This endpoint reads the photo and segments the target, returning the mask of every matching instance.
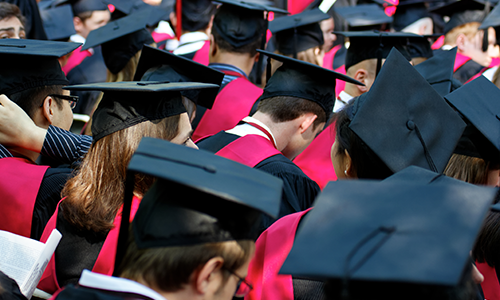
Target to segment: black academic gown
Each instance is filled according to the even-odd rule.
[[[2,272],[0,270],[0,286],[2,291],[0,293],[0,300],[27,300],[27,298],[22,294],[18,285],[14,280],[6,275]]]
[[[79,286],[70,285],[60,292],[54,299],[61,300],[124,300],[151,300],[151,298],[139,294],[109,291],[98,290],[96,289]]]
[[[453,77],[459,81],[463,84],[464,84],[470,79],[484,69],[484,67],[472,60],[470,60],[460,67],[454,72]]]
[[[278,218],[293,213],[305,210],[312,206],[313,202],[320,191],[319,185],[312,180],[295,164],[283,155],[279,154],[265,159],[256,165],[255,168],[273,175],[283,180],[283,184],[282,199]],[[221,131],[220,133],[202,140],[198,142],[197,146],[201,149],[216,153],[230,143],[239,138],[239,136]],[[261,232],[270,226],[275,220],[265,216],[262,221]]]

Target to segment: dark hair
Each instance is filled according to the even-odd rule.
[[[248,54],[253,57],[257,54],[257,49],[260,49],[262,41],[263,36],[260,36],[251,42],[241,47],[235,47],[227,41],[214,29],[212,29],[212,34],[214,38],[214,43],[222,50],[228,52],[244,54]]]
[[[85,11],[75,15],[76,17],[80,18],[81,21],[84,22],[88,19],[92,17],[93,11]]]
[[[500,267],[500,213],[496,212],[489,212],[483,224],[483,227],[477,239],[477,241],[472,253],[475,260],[481,263],[486,262],[489,266],[497,268]]]
[[[182,21],[181,26],[184,31],[192,32],[207,29],[209,25],[211,19],[217,10],[217,6],[208,1],[205,3],[200,3],[200,1],[182,1],[182,8],[181,12],[182,16]],[[176,7],[174,4],[174,12],[176,12]],[[204,11],[202,5],[206,5]]]
[[[317,117],[313,124],[313,129],[315,129],[322,123],[326,122],[326,114],[319,104],[312,101],[296,97],[282,96],[277,96],[260,100],[257,110],[263,113],[269,114],[274,122],[284,122],[296,119],[297,118],[306,113],[312,113],[318,116]]]
[[[18,18],[23,25],[24,26],[26,20],[24,16],[23,16],[19,7],[13,4],[5,2],[0,2],[0,20],[7,19],[14,17]]]
[[[336,138],[338,146],[337,151],[334,155],[344,155],[346,149],[349,154],[352,162],[352,168],[356,177],[366,179],[384,179],[394,174],[387,166],[349,127],[351,121],[347,113],[347,112],[352,106],[353,101],[334,116],[336,123]]]
[[[55,85],[51,86],[44,86],[27,89],[13,94],[7,95],[10,99],[23,109],[31,118],[36,110],[43,102],[46,97],[51,94],[60,94],[63,92],[62,85]],[[62,108],[63,100],[53,97],[54,100],[59,108]]]

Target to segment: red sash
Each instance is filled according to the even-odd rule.
[[[171,39],[175,38],[174,36],[167,33],[159,33],[155,31],[154,30],[151,34],[153,39],[155,42],[156,43]]]
[[[454,72],[455,72],[467,62],[472,59],[469,57],[464,55],[457,52],[454,67]]]
[[[434,50],[440,49],[444,44],[444,40],[445,38],[443,34],[442,36],[441,36],[431,45],[431,49]]]
[[[342,80],[336,79],[335,93],[336,97],[337,98],[341,92],[345,90],[345,86],[346,82]],[[346,75],[345,65],[343,65],[333,71]]]
[[[476,262],[476,265],[480,273],[484,276],[484,280],[481,284],[482,289],[486,300],[500,300],[500,286],[495,269],[486,263],[480,263]]]
[[[302,169],[305,174],[319,185],[322,190],[329,181],[333,181],[338,180],[334,170],[331,158],[331,149],[335,139],[335,123],[332,123],[320,133],[304,151],[295,158],[293,162]]]
[[[249,134],[234,140],[215,154],[232,160],[253,168],[262,161],[270,157],[282,153],[274,147],[273,142],[262,136],[253,134]]]
[[[328,52],[324,55],[322,67],[327,69],[329,70],[333,70],[333,63],[335,55],[340,48],[342,47],[342,45],[338,45],[334,47]]]
[[[292,300],[294,299],[292,275],[277,275],[292,247],[299,222],[302,218],[310,209],[282,217],[262,233],[256,242],[256,248],[255,255],[251,261],[249,266],[247,278],[253,285],[253,289],[245,298],[245,300],[264,300],[269,299]]]
[[[94,272],[111,276],[114,269],[115,256],[121,220],[121,214],[122,208],[121,206],[113,223],[114,227],[108,234],[99,254],[92,270]],[[53,254],[42,277],[37,287],[46,292],[52,294],[61,289],[57,281],[55,259]],[[63,198],[58,204],[55,212],[50,219],[45,228],[41,238],[41,242],[46,242],[52,230],[56,228],[57,215],[59,206]],[[131,208],[131,216],[130,221],[132,221],[140,203],[140,199],[134,196]]]
[[[86,58],[92,56],[92,53],[88,50],[81,51],[81,46],[73,51],[66,64],[62,69],[65,75],[67,75],[72,69],[80,64]]]
[[[2,208],[0,211],[0,230],[4,230],[27,237],[31,236],[32,217],[37,195],[44,175],[49,166],[39,166],[23,158],[2,158],[0,161],[0,198],[2,201]]]
[[[200,138],[215,134],[221,131],[230,129],[236,126],[240,120],[248,116],[255,102],[263,92],[262,88],[257,87],[244,77],[240,77],[230,82],[220,91],[215,100],[212,109],[206,111],[202,117],[192,137],[193,141],[198,141]],[[236,75],[232,73],[229,75]],[[227,74],[230,72],[224,72]]]
[[[209,54],[210,44],[210,40],[206,40],[204,44],[195,54],[193,58],[193,61],[197,62],[206,66],[208,66],[209,62]]]

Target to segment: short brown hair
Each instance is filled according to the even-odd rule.
[[[480,24],[479,22],[470,22],[454,28],[447,33],[446,33],[445,37],[444,44],[447,44],[454,45],[456,41],[457,36],[462,33],[469,39],[473,38],[477,33],[479,28]]]
[[[231,241],[223,242],[211,243],[189,246],[166,247],[142,249],[138,249],[133,236],[132,230],[130,230],[129,243],[124,258],[120,267],[120,277],[126,278],[137,281],[143,281],[154,289],[166,292],[174,292],[182,289],[184,285],[189,283],[191,275],[211,259],[215,257],[221,257],[224,261],[222,269],[234,271],[243,266],[250,256],[254,247],[254,242],[250,240]],[[230,272],[224,272],[225,280],[229,277]]]
[[[326,114],[319,104],[312,101],[296,97],[282,96],[277,96],[260,100],[257,110],[263,113],[269,114],[274,122],[284,122],[293,120],[306,113],[312,113],[318,116],[317,117],[313,124],[313,130],[322,123],[326,122]]]
[[[450,177],[473,184],[480,185],[486,185],[488,178],[488,171],[491,169],[497,169],[498,166],[491,165],[491,163],[487,162],[483,159],[459,154],[453,154],[448,163],[445,169],[444,174]]]
[[[23,109],[31,118],[36,110],[43,102],[48,95],[53,94],[62,94],[63,90],[61,85],[55,85],[51,86],[44,86],[27,89],[13,94],[7,95],[10,99]],[[61,109],[64,101],[58,98],[54,97],[54,100],[59,108]]]
[[[0,20],[7,19],[14,17],[18,18],[23,25],[24,27],[26,19],[22,14],[18,6],[15,5],[7,2],[0,2]]]
[[[216,29],[212,29],[212,34],[214,38],[214,43],[223,51],[231,53],[249,54],[252,57],[257,54],[257,49],[261,49],[262,39],[262,35],[251,42],[241,47],[235,47],[227,41],[218,33]]]

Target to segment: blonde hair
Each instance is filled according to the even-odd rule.
[[[490,168],[490,163],[480,158],[472,157],[459,154],[453,154],[446,167],[444,174],[450,177],[466,182],[473,184],[482,185],[486,185],[488,178],[488,172]]]
[[[454,28],[448,32],[445,36],[444,44],[447,45],[454,45],[456,44],[456,40],[459,34],[463,34],[469,39],[471,39],[477,34],[480,23],[478,22],[470,22]]]

